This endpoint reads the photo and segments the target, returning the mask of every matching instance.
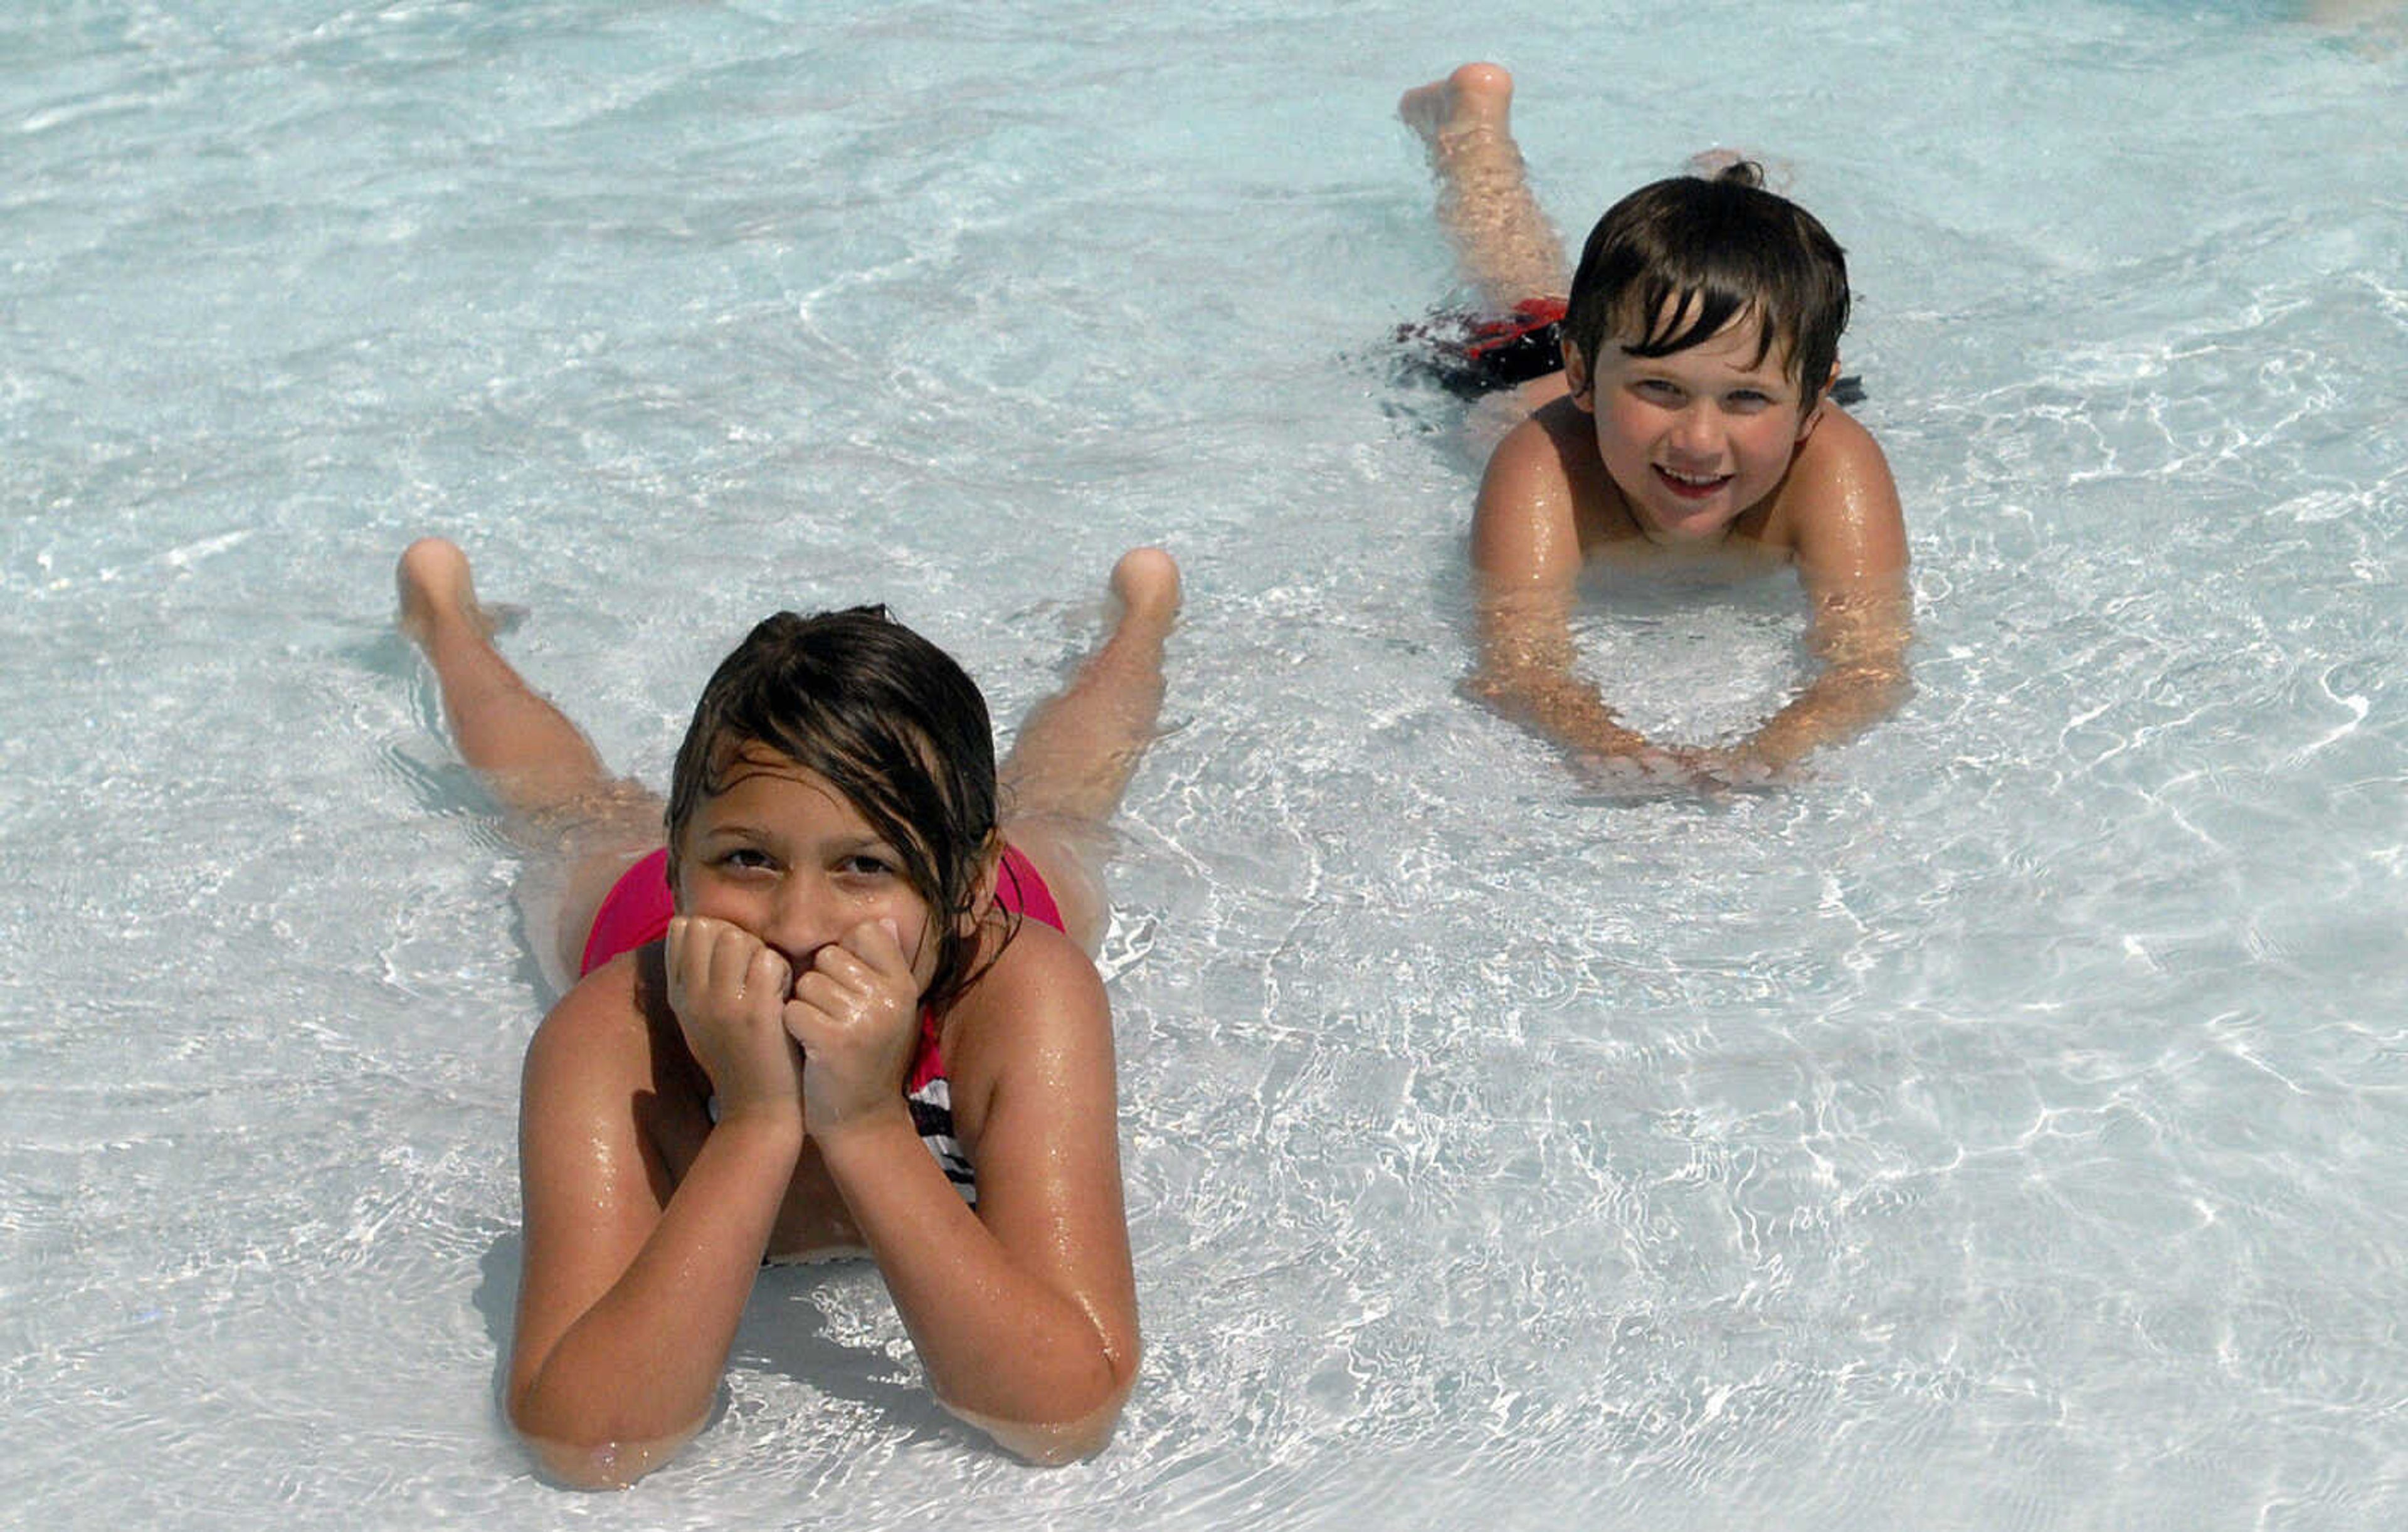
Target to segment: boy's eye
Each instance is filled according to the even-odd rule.
[[[1641,380],[1638,386],[1640,392],[1653,398],[1663,399],[1671,399],[1680,397],[1681,391],[1675,384],[1664,379],[1650,379]]]
[[[1728,402],[1735,408],[1746,409],[1762,408],[1770,403],[1770,395],[1760,391],[1749,389],[1736,391],[1728,396]]]

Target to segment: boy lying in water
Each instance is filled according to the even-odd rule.
[[[1600,219],[1568,284],[1561,247],[1529,191],[1509,123],[1512,78],[1497,64],[1470,64],[1402,97],[1399,115],[1422,136],[1441,187],[1438,211],[1486,312],[1473,349],[1519,356],[1515,424],[1490,455],[1474,510],[1471,549],[1481,604],[1479,694],[1608,777],[1646,781],[1755,782],[1781,774],[1816,746],[1853,736],[1895,709],[1909,692],[1905,652],[1911,631],[1905,534],[1896,487],[1878,444],[1831,398],[1849,302],[1842,251],[1813,215],[1763,188],[1760,169],[1743,161],[1640,188]],[[1655,742],[1622,723],[1596,685],[1575,674],[1570,622],[1582,570],[1592,564],[1660,569],[1713,567],[1742,575],[1794,565],[1813,608],[1807,644],[1823,667],[1803,691],[1736,746],[1709,748]]]

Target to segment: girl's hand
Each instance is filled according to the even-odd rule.
[[[853,926],[838,943],[820,948],[783,1010],[785,1031],[800,1047],[807,1063],[802,1083],[805,1115],[811,1134],[820,1140],[883,1112],[905,1110],[902,1089],[918,1035],[919,985],[892,921],[883,919]]]
[[[709,1076],[718,1097],[722,1123],[742,1113],[799,1111],[801,1058],[781,1020],[792,981],[790,966],[781,955],[741,928],[710,917],[678,917],[669,922],[665,949],[669,1000],[689,1049]]]

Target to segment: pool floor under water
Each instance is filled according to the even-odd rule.
[[[0,20],[10,360],[0,367],[0,1501],[42,1526],[952,1525],[956,1526],[2393,1527],[2408,1510],[2401,1180],[2408,1171],[2401,585],[2408,573],[2408,267],[2396,183],[2405,64],[2380,27],[2319,32],[2276,6],[1609,9],[1576,41],[1556,9],[997,7],[159,7],[119,0]],[[514,663],[582,721],[611,765],[658,785],[708,668],[762,612],[880,599],[964,660],[1007,729],[1084,648],[1116,553],[1159,540],[1188,573],[1166,720],[1122,815],[1110,940],[1126,1192],[1148,1358],[1112,1447],[1054,1474],[1019,1466],[934,1405],[877,1274],[865,1265],[765,1272],[706,1433],[629,1496],[579,1498],[540,1482],[494,1405],[518,1274],[517,1067],[547,997],[514,914],[520,862],[447,742],[428,679],[390,625],[393,557],[426,531],[468,547]],[[1778,791],[1607,800],[1473,701],[1462,529],[1478,471],[1454,400],[1399,379],[1384,337],[1449,292],[1422,165],[1390,113],[1398,88],[1484,54],[1512,64],[1533,177],[1567,226],[1708,143],[1763,145],[1848,248],[1857,308],[1843,356],[1907,499],[1918,611],[1914,698]],[[1583,661],[1635,720],[1698,738],[1742,731],[1809,672],[1791,580],[1669,596],[1600,586],[1582,614]]]

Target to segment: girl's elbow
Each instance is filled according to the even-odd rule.
[[[939,1401],[948,1410],[983,1432],[1000,1446],[1033,1464],[1043,1467],[1060,1467],[1096,1455],[1109,1444],[1135,1381],[1138,1365],[1137,1347],[1133,1344],[1099,1357],[1099,1370],[1083,1386],[1068,1389],[1054,1402],[1064,1407],[1064,1413],[1047,1420],[1026,1420],[969,1407],[939,1395]]]
[[[1032,1465],[1044,1468],[1065,1467],[1096,1455],[1109,1443],[1118,1418],[1117,1403],[1097,1421],[1044,1425],[1018,1425],[999,1423],[986,1429],[997,1443]]]
[[[1006,1450],[1039,1467],[1061,1467],[1096,1455],[1110,1443],[1129,1390],[1124,1384],[1093,1409],[1068,1420],[1039,1422],[1022,1421],[984,1413],[940,1400],[950,1411],[982,1432]]]
[[[547,1420],[523,1398],[511,1403],[508,1412],[512,1428],[549,1481],[566,1487],[585,1490],[623,1490],[669,1460],[699,1431],[701,1424],[660,1438],[628,1439]]]
[[[592,1491],[627,1489],[653,1465],[648,1462],[638,1465],[627,1463],[612,1442],[592,1447],[552,1441],[522,1434],[522,1442],[536,1460],[546,1481],[566,1488]]]

